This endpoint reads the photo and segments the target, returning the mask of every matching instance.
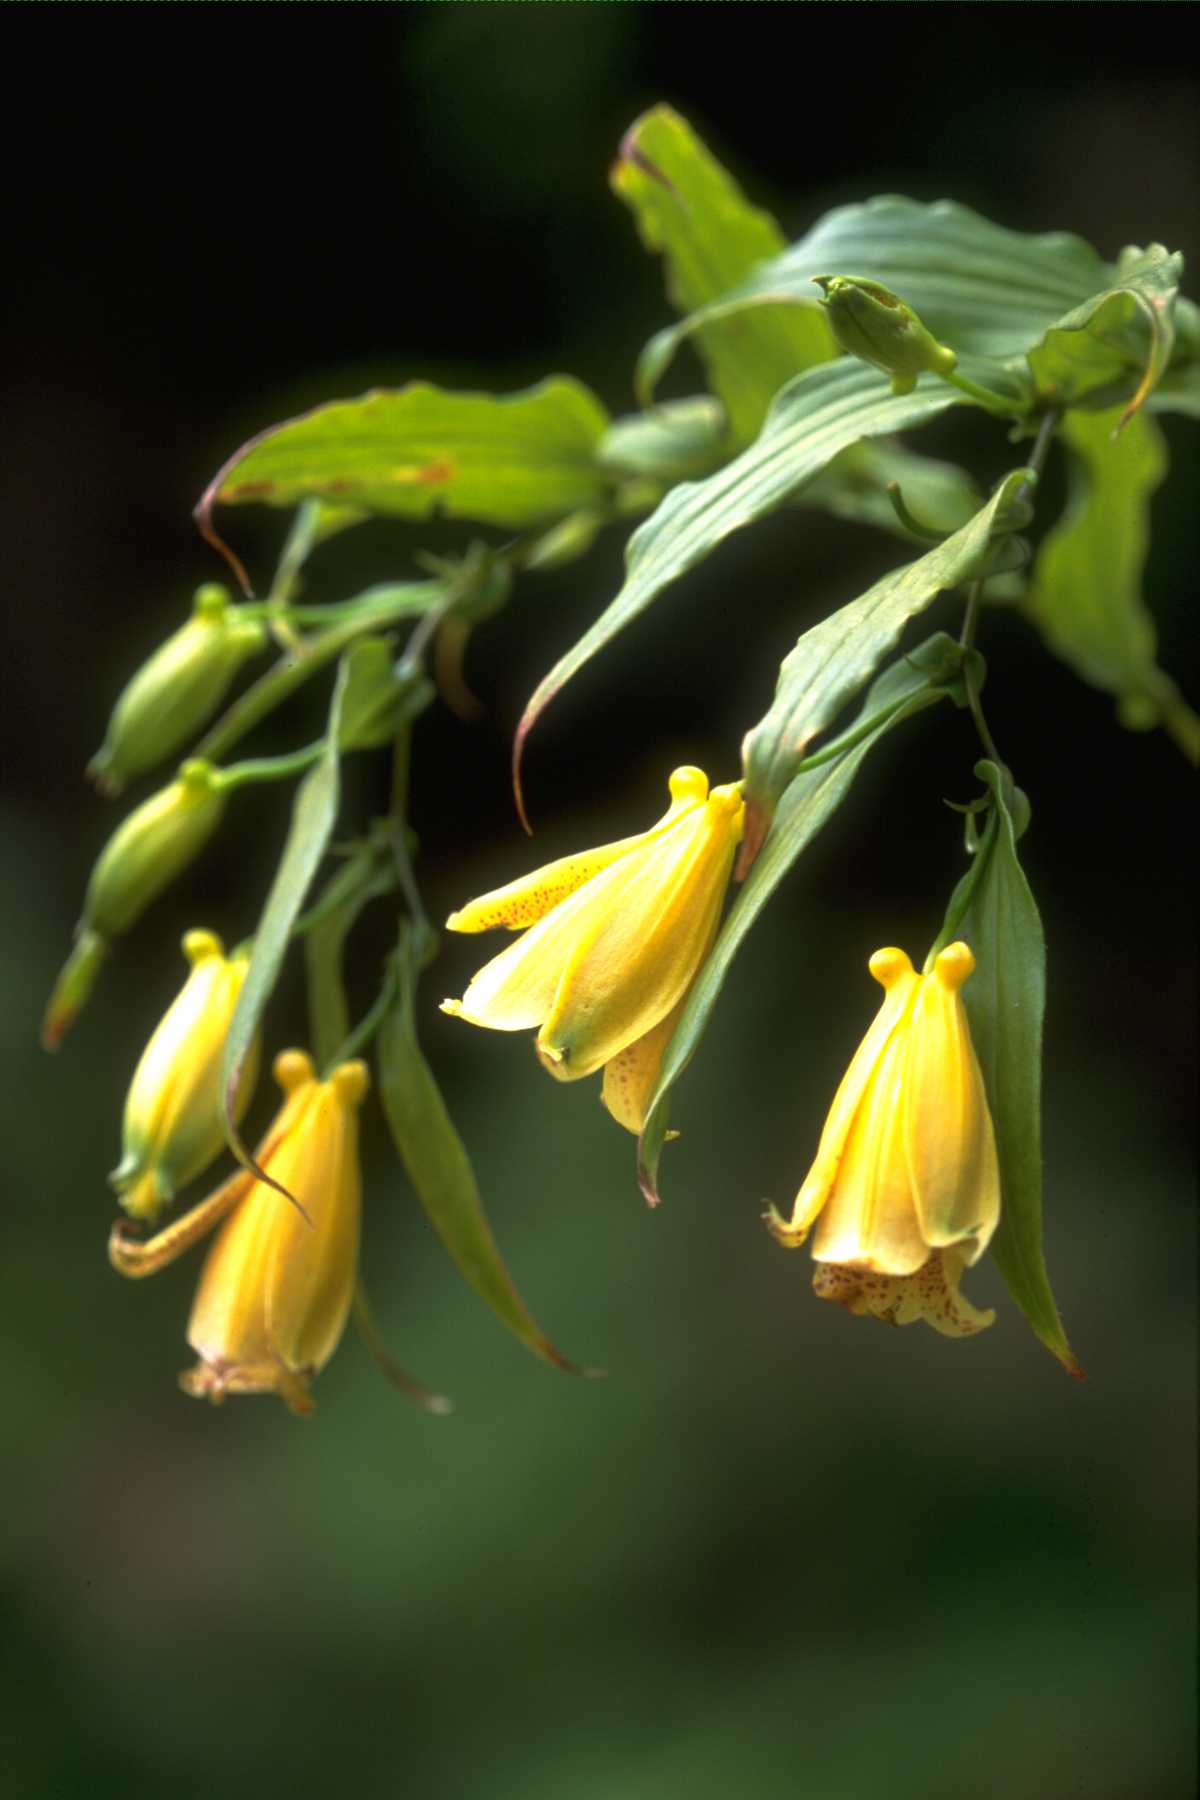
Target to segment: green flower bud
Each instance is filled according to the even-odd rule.
[[[91,872],[80,928],[109,940],[129,930],[150,902],[191,862],[218,824],[225,801],[214,780],[212,765],[195,759],[183,765],[176,780],[154,794],[125,819],[108,842]]]
[[[129,780],[171,756],[199,730],[217,708],[242,662],[263,648],[268,636],[262,622],[244,617],[245,609],[232,605],[226,588],[208,583],[195,592],[192,616],[149,657],[128,682],[114,708],[102,747],[88,764],[88,773],[105,795],[116,795]]]
[[[112,939],[129,930],[149,904],[193,859],[218,825],[225,798],[217,785],[215,769],[207,762],[192,759],[181,767],[178,777],[132,812],[112,835],[92,870],[73,950],[59,974],[43,1020],[42,1044],[55,1050],[88,998]]]
[[[898,395],[911,392],[921,371],[947,376],[957,365],[956,352],[938,343],[909,306],[883,284],[864,278],[834,275],[812,277],[823,290],[823,301],[835,339],[843,350],[892,376],[892,392]]]

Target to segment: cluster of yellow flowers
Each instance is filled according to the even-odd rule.
[[[814,1225],[815,1292],[899,1325],[923,1318],[944,1335],[967,1336],[992,1322],[957,1291],[962,1270],[982,1256],[999,1218],[999,1183],[994,1132],[959,990],[975,965],[967,944],[954,943],[921,975],[900,949],[879,950],[868,965],[886,996],[835,1097],[815,1159],[787,1222],[772,1209],[768,1223],[781,1244],[799,1246]],[[650,830],[552,863],[452,913],[446,925],[459,933],[503,927],[523,934],[475,975],[461,1000],[446,1000],[442,1009],[473,1024],[504,1031],[537,1030],[536,1054],[558,1080],[574,1080],[603,1069],[602,1100],[621,1126],[639,1133],[656,1085],[664,1048],[715,937],[744,821],[740,783],[711,788],[701,770],[683,766],[670,776],[670,806]],[[346,1061],[320,1081],[307,1054],[290,1049],[274,1061],[284,1101],[253,1161],[180,1219],[143,1241],[118,1222],[109,1241],[111,1262],[125,1276],[152,1274],[220,1223],[201,1276],[187,1335],[200,1361],[180,1379],[187,1392],[216,1401],[228,1393],[275,1392],[297,1413],[311,1410],[310,1383],[335,1350],[355,1296],[360,1208],[357,1112],[369,1085],[364,1063]],[[112,1177],[127,1212],[139,1223],[154,1221],[176,1190],[210,1164],[223,1144],[216,1089],[222,1049],[248,964],[245,953],[226,958],[217,937],[197,930],[183,941],[192,973],[143,1054],[126,1105],[122,1161]],[[248,1060],[238,1111],[249,1102],[258,1055]]]

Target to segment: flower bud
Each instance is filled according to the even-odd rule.
[[[43,1047],[56,1050],[89,996],[111,941],[129,929],[152,900],[187,866],[215,829],[225,805],[211,765],[195,759],[183,765],[176,780],[154,794],[125,819],[107,843],[92,871],[73,949],[57,979],[42,1022]]]
[[[192,972],[151,1037],[135,1071],[125,1105],[121,1163],[109,1178],[127,1212],[136,1219],[153,1220],[179,1189],[203,1171],[221,1151],[224,1140],[219,1101],[219,1076],[223,1046],[249,964],[248,951],[226,959],[220,939],[210,931],[190,930],[181,945]],[[234,1119],[240,1120],[252,1095],[257,1074],[260,1044],[256,1037],[248,1055],[238,1093]]]
[[[892,376],[892,393],[903,395],[914,389],[918,374],[927,371],[946,377],[957,366],[956,352],[938,343],[909,306],[883,284],[864,278],[834,275],[812,277],[823,290],[823,301],[835,339],[843,350]]]
[[[241,663],[263,647],[268,637],[263,623],[243,616],[246,609],[232,605],[227,590],[216,584],[204,584],[195,593],[192,616],[148,658],[128,682],[114,708],[103,745],[88,765],[88,772],[103,794],[117,795],[127,781],[173,755],[208,720],[220,702]]]
[[[182,765],[177,778],[137,807],[114,832],[94,866],[85,898],[82,927],[110,941],[131,928],[148,904],[190,863],[217,826],[225,801],[215,782],[212,765],[195,759]]]

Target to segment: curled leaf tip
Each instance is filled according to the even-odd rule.
[[[639,119],[624,134],[618,150],[618,168],[622,165],[631,165],[664,188],[677,200],[682,201],[682,196],[675,185],[642,149],[638,140],[638,134],[644,121]]]
[[[533,831],[526,808],[522,778],[522,762],[526,739],[536,716],[530,715],[529,710],[519,724],[514,737],[511,764],[511,774],[514,802],[519,821],[526,835],[533,836]]]

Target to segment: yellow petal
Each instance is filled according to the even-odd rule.
[[[303,1391],[308,1378],[323,1366],[337,1345],[352,1301],[357,1259],[360,1204],[356,1109],[366,1089],[366,1069],[360,1062],[343,1065],[328,1082],[317,1083],[308,1058],[294,1051],[278,1058],[275,1071],[287,1095],[262,1166],[303,1205],[307,1218],[282,1194],[258,1181],[222,1228],[205,1262],[187,1334],[202,1363],[183,1380],[188,1392],[218,1398],[225,1392],[280,1392],[295,1411],[309,1409]]]
[[[558,859],[527,875],[471,901],[447,918],[446,929],[471,934],[496,927],[520,929],[533,925],[601,871],[658,836],[686,812],[703,803],[708,793],[707,779],[701,770],[686,766],[674,771],[668,783],[672,802],[663,817],[648,831]]]
[[[544,1064],[561,1079],[576,1079],[596,1070],[654,1027],[672,1010],[692,979],[715,929],[742,827],[743,805],[737,784],[714,789],[703,806],[685,811],[673,826],[594,879],[574,899],[580,903],[569,957],[536,1043]]]
[[[785,1223],[773,1209],[767,1217],[774,1235],[789,1247],[802,1244],[821,1209],[825,1205],[838,1174],[848,1138],[866,1089],[878,1062],[909,1006],[918,978],[906,953],[890,946],[876,952],[868,963],[870,973],[885,988],[885,999],[856,1052],[834,1096],[819,1143],[816,1158],[797,1195],[791,1220]]]
[[[921,1318],[942,1335],[955,1338],[974,1335],[994,1323],[994,1310],[980,1311],[962,1296],[958,1287],[963,1259],[956,1250],[935,1251],[919,1271],[901,1278],[819,1261],[814,1268],[813,1287],[818,1297],[840,1303],[857,1316],[869,1314],[894,1325],[907,1325]]]
[[[838,1169],[815,1229],[812,1252],[816,1260],[892,1275],[908,1275],[920,1268],[930,1254],[919,1229],[904,1150],[902,1088],[906,1047],[906,1019],[902,1017],[879,1057],[866,1085],[846,1138]]]
[[[922,1238],[931,1248],[961,1243],[967,1263],[974,1263],[982,1255],[998,1223],[1000,1206],[999,1172],[992,1123],[959,989],[975,966],[972,952],[961,941],[940,952],[933,970],[921,980],[907,1037],[904,1122],[905,1151]]]

